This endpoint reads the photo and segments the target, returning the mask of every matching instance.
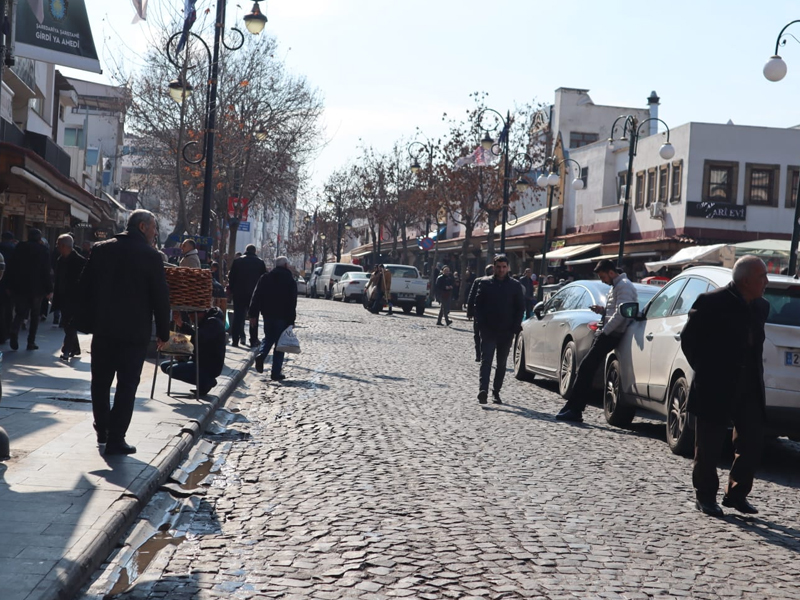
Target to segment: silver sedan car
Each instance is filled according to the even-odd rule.
[[[600,316],[588,308],[593,305],[605,306],[610,287],[598,280],[575,281],[565,286],[546,301],[534,306],[534,315],[523,322],[523,330],[517,337],[514,347],[514,372],[518,380],[532,380],[535,375],[559,381],[559,393],[565,398],[569,398],[574,384],[577,367],[591,346],[595,334],[600,326]],[[640,284],[634,284],[638,294],[639,303],[642,307],[659,291],[658,287]],[[602,388],[602,367],[596,377],[596,387]]]

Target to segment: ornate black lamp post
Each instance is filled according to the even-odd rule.
[[[433,144],[426,138],[426,143],[415,141],[410,144],[407,148],[408,153],[412,161],[411,170],[416,174],[420,172],[422,168],[419,162],[419,157],[424,151],[428,156],[428,166],[429,176],[426,182],[426,186],[429,192],[432,188],[434,149]],[[437,223],[434,256],[434,265],[429,263],[429,251],[424,249],[424,261],[429,270],[429,291],[434,289],[434,266],[438,260],[438,248],[439,234],[441,229],[437,215]],[[431,225],[431,215],[426,216],[426,237],[429,236]],[[429,293],[426,302],[427,307],[430,307],[432,303],[432,293]]]
[[[198,164],[205,160],[204,186],[201,217],[201,236],[208,237],[210,230],[210,218],[213,183],[214,151],[214,140],[216,127],[217,95],[220,43],[228,50],[238,50],[244,43],[244,35],[236,26],[231,29],[236,34],[234,43],[230,45],[223,39],[223,31],[225,20],[226,0],[217,0],[213,47],[213,54],[204,40],[199,36],[189,31],[183,51],[189,53],[188,37],[199,41],[205,49],[208,60],[208,83],[205,104],[205,114],[202,153],[199,159],[191,159],[187,157],[187,149],[198,143],[192,140],[183,146],[182,153],[184,160],[191,164]],[[177,78],[168,84],[170,96],[179,104],[191,95],[193,88],[185,79],[186,68],[178,58],[179,50],[173,55],[172,46],[185,32],[178,32],[169,38],[166,48],[168,59],[181,72]],[[267,19],[260,10],[258,0],[254,4],[252,12],[244,17],[245,25],[250,33],[259,34],[263,29]]]
[[[583,180],[580,179],[580,174],[581,168],[579,163],[573,159],[566,158],[560,161],[548,157],[543,164],[543,171],[537,179],[537,186],[548,190],[548,203],[542,250],[542,256],[539,279],[537,290],[537,301],[542,301],[543,297],[544,287],[547,275],[547,251],[549,243],[549,235],[551,228],[552,205],[555,187],[560,183],[560,176],[558,173],[559,168],[566,163],[571,163],[576,167],[578,176],[572,180],[571,184],[574,190],[579,190],[583,188]],[[527,187],[527,182],[523,182],[522,177],[517,183],[517,187],[520,191],[520,184],[522,181]],[[549,172],[547,174],[543,173],[545,169]]]
[[[481,145],[484,150],[490,151],[497,156],[504,156],[503,175],[503,195],[500,252],[505,254],[506,224],[508,216],[510,189],[511,160],[509,156],[509,145],[511,118],[509,110],[505,118],[496,110],[489,108],[484,108],[477,114],[476,121],[484,133]],[[482,125],[483,118],[486,113],[493,113],[497,121],[494,128],[487,128]],[[499,138],[496,142],[491,135],[502,123],[502,128]],[[494,235],[493,230],[489,235]]]
[[[670,160],[674,155],[675,151],[669,140],[669,128],[663,120],[655,117],[647,118],[640,122],[633,115],[623,115],[614,120],[611,129],[611,135],[608,140],[609,144],[615,141],[614,135],[621,120],[622,122],[622,135],[616,140],[629,142],[628,163],[625,190],[625,196],[623,200],[623,211],[620,226],[618,259],[617,266],[621,268],[623,264],[625,236],[627,225],[630,195],[632,186],[633,168],[633,160],[636,154],[641,131],[643,126],[651,121],[659,121],[666,129],[666,141],[659,150],[659,154],[663,160]]]
[[[765,78],[773,82],[781,81],[787,72],[787,65],[778,53],[780,47],[785,46],[787,40],[784,34],[787,28],[796,23],[800,23],[800,20],[794,20],[784,26],[777,37],[774,54],[765,65],[763,71]],[[791,275],[797,274],[797,261],[798,243],[800,243],[800,176],[795,197],[795,211],[792,229],[792,236],[790,246],[790,252],[788,272]]]

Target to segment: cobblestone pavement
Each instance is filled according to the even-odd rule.
[[[243,406],[249,438],[230,444],[224,464],[196,513],[189,537],[162,560],[159,583],[133,586],[122,598],[389,598],[800,598],[797,574],[800,558],[799,446],[786,440],[770,443],[765,467],[750,498],[763,512],[750,520],[731,515],[720,521],[701,515],[693,507],[689,460],[669,454],[660,422],[640,419],[627,431],[606,426],[600,409],[589,407],[583,427],[554,421],[553,415],[562,404],[551,383],[518,383],[509,372],[503,392],[504,406],[477,405],[477,366],[473,361],[471,324],[459,320],[451,328],[437,327],[432,317],[369,315],[360,306],[302,299],[298,332],[304,352],[288,362],[284,385],[258,378],[252,399]]]

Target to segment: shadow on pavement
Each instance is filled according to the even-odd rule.
[[[765,542],[796,552],[800,552],[800,530],[787,526],[778,524],[766,519],[758,517],[747,517],[737,514],[731,514],[725,517],[728,522],[738,525],[744,531],[752,533],[762,537]]]
[[[314,373],[320,372],[322,374],[347,380],[374,385],[376,382],[363,379],[348,374],[332,371],[319,371],[300,366],[292,363],[291,368]],[[322,387],[321,384],[314,384],[314,387]],[[285,385],[289,384],[288,380],[283,384]]]

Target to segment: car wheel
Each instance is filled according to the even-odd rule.
[[[676,454],[684,456],[690,456],[694,445],[694,432],[689,422],[687,407],[689,388],[686,378],[682,376],[676,379],[670,389],[668,398],[666,431],[667,441],[671,451]]]
[[[629,426],[635,416],[636,411],[635,407],[629,406],[622,403],[621,388],[621,373],[619,361],[613,358],[606,370],[605,381],[605,387],[603,403],[604,413],[606,421],[611,425],[619,427]]]
[[[564,346],[562,350],[558,376],[559,378],[559,393],[566,399],[570,399],[575,382],[576,364],[576,346],[574,342],[570,340]]]
[[[402,310],[405,315],[411,314],[413,307],[412,305],[408,304],[403,304],[402,306]]]
[[[523,336],[521,334],[516,336],[516,340],[514,346],[514,374],[517,379],[523,381],[534,381],[534,376],[532,373],[528,372],[525,366],[525,353]]]
[[[418,301],[416,304],[416,315],[419,316],[424,316],[425,312],[425,300],[421,300],[423,301]]]

